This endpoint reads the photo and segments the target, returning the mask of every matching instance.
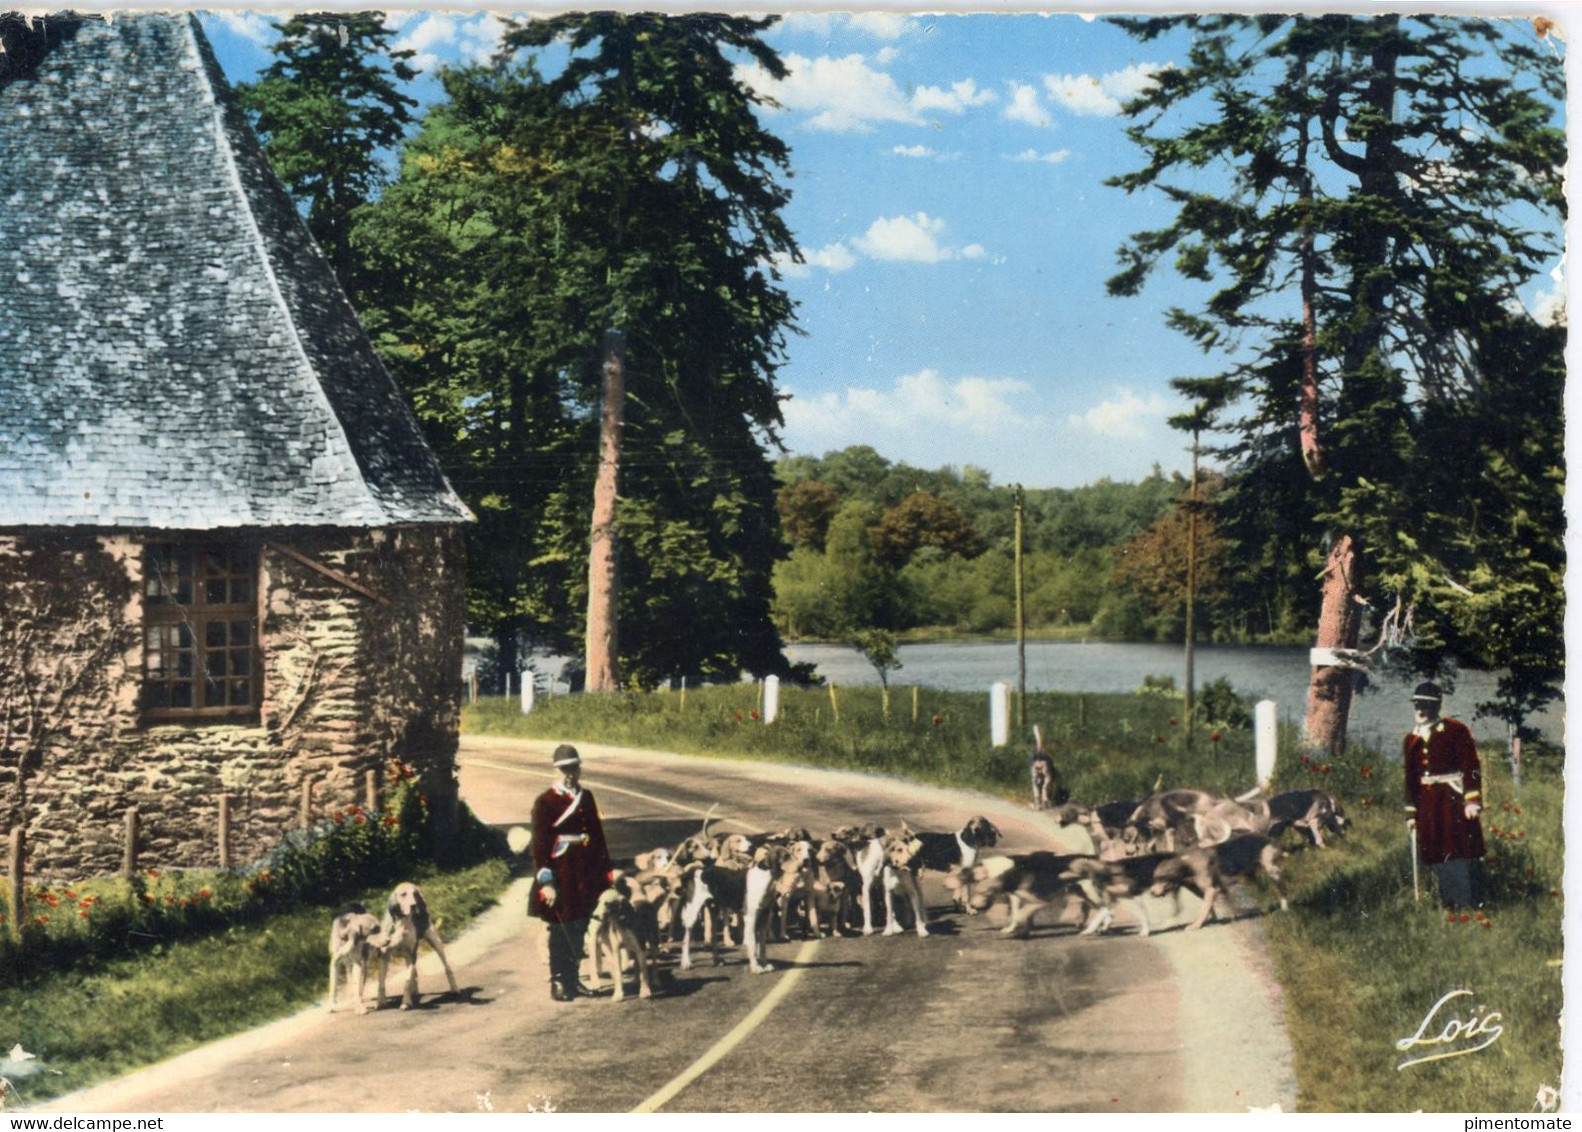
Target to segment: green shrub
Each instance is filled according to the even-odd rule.
[[[386,805],[375,815],[353,805],[308,829],[288,832],[277,846],[251,865],[226,871],[147,868],[130,878],[97,878],[74,886],[30,886],[21,909],[0,913],[0,926],[13,917],[20,925],[20,938],[0,930],[0,985],[14,984],[51,970],[63,970],[183,939],[190,939],[307,904],[334,903],[371,887],[393,885],[411,874],[422,861],[432,858],[433,822],[410,769],[397,762],[389,772],[396,785]],[[472,865],[502,853],[498,840],[461,804],[451,863]]]

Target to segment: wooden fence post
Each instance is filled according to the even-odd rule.
[[[220,870],[228,870],[231,866],[230,837],[232,795],[222,794],[219,798],[219,830],[218,834],[219,866]]]
[[[25,832],[20,826],[11,830],[9,862],[11,926],[12,937],[20,941],[23,921],[26,917],[24,860],[25,856]]]
[[[832,707],[832,711],[833,721],[838,725],[839,719],[839,714],[837,693],[835,684],[832,681],[829,685],[829,690]]]
[[[134,805],[126,810],[125,821],[122,870],[124,878],[130,881],[135,877],[137,869],[138,844],[140,832],[140,816],[138,808]]]
[[[371,821],[379,811],[378,771],[374,769],[365,771],[365,804],[364,809]]]
[[[913,685],[911,690],[912,694],[912,713],[911,717],[913,725],[917,723],[919,715],[919,689],[917,685]]]
[[[305,778],[301,785],[300,812],[300,827],[305,830],[311,828],[312,820],[312,799],[314,783],[313,778]]]

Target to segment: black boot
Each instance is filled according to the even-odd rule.
[[[568,1002],[573,1000],[578,992],[575,984],[554,980],[551,984],[551,999],[558,1002]]]

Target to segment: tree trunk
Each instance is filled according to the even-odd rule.
[[[1327,470],[1319,433],[1319,404],[1315,297],[1316,293],[1316,273],[1314,239],[1312,224],[1313,194],[1311,172],[1308,165],[1309,121],[1305,116],[1301,123],[1298,160],[1303,188],[1303,229],[1300,247],[1301,274],[1300,281],[1303,331],[1302,344],[1302,372],[1299,403],[1299,430],[1301,451],[1305,466],[1313,479],[1322,479]]]
[[[1381,269],[1388,261],[1389,232],[1381,225],[1352,234],[1351,307],[1358,322],[1347,336],[1341,355],[1343,380],[1348,383],[1378,358],[1388,297],[1389,275]],[[1349,534],[1341,534],[1327,558],[1317,643],[1319,648],[1355,648],[1360,634],[1362,581],[1357,549]],[[1315,665],[1310,683],[1305,730],[1306,744],[1319,751],[1336,755],[1344,748],[1352,687],[1351,669]],[[1394,123],[1396,116],[1394,103],[1401,46],[1394,34],[1399,17],[1382,16],[1375,27],[1381,33],[1369,56],[1372,64],[1362,100],[1381,123]],[[1335,154],[1341,165],[1358,176],[1360,194],[1387,202],[1397,197],[1394,130],[1377,126],[1368,132],[1361,162]],[[1325,465],[1318,443],[1316,405],[1311,420],[1314,452],[1319,458],[1316,472],[1304,449],[1304,457],[1316,479]],[[1323,126],[1331,143],[1337,120],[1332,115]],[[1304,390],[1303,418],[1304,446],[1308,423]]]
[[[1356,648],[1360,633],[1362,606],[1357,599],[1361,592],[1361,579],[1356,549],[1349,535],[1343,535],[1331,549],[1326,565],[1322,603],[1316,645],[1320,648]],[[1332,755],[1339,754],[1344,747],[1352,690],[1351,669],[1333,666],[1313,666],[1306,713],[1306,743],[1311,748]]]
[[[616,510],[624,399],[624,336],[616,329],[605,334],[603,354],[603,387],[599,462],[594,490],[589,557],[589,591],[586,642],[586,692],[614,691],[618,689]]]

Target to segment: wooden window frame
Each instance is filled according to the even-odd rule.
[[[150,722],[252,722],[260,717],[263,675],[260,639],[261,609],[259,582],[262,563],[261,545],[254,541],[161,539],[144,546],[142,718]],[[231,702],[243,694],[245,702]]]

